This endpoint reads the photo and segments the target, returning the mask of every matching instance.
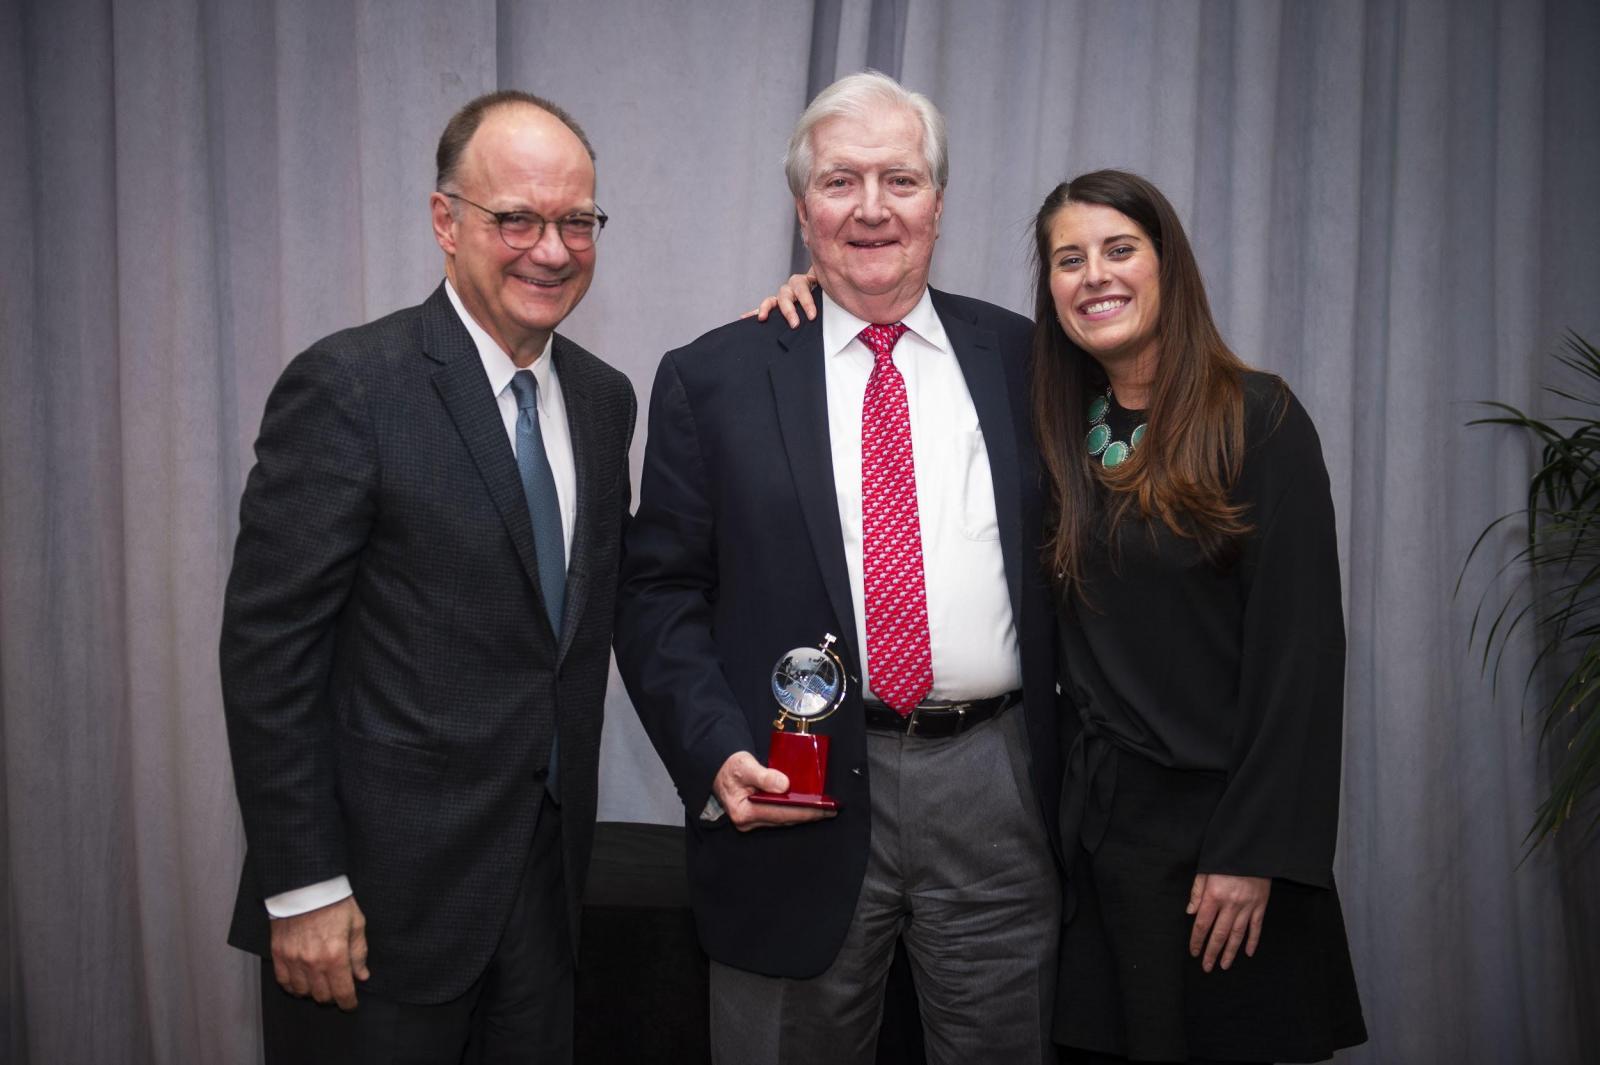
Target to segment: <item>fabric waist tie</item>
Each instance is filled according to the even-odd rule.
[[[1067,755],[1063,790],[1059,810],[1063,855],[1069,874],[1073,864],[1073,846],[1080,845],[1092,855],[1098,850],[1108,826],[1116,787],[1118,748],[1088,720],[1082,720],[1082,726]],[[1076,893],[1070,874],[1067,881],[1061,922],[1068,922],[1076,910]]]

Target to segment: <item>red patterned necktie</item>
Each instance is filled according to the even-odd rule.
[[[904,378],[893,363],[892,350],[907,328],[903,323],[869,326],[859,334],[876,359],[865,392],[862,423],[863,559],[867,652],[870,686],[876,697],[903,715],[909,713],[932,688],[931,650],[910,421]]]

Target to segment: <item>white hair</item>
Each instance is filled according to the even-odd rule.
[[[820,92],[801,115],[790,138],[784,162],[788,183],[795,199],[803,198],[814,163],[813,131],[822,122],[839,117],[863,118],[884,107],[905,108],[916,116],[922,128],[922,148],[930,175],[938,188],[943,190],[948,180],[948,145],[944,117],[926,96],[906,89],[891,77],[874,69],[841,78]]]

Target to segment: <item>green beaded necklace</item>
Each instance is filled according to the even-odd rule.
[[[1141,423],[1132,432],[1127,442],[1112,440],[1112,431],[1106,420],[1111,406],[1112,388],[1108,385],[1103,395],[1097,396],[1090,401],[1086,412],[1091,428],[1086,437],[1086,443],[1090,457],[1099,456],[1104,468],[1114,468],[1126,460],[1142,441],[1148,423]]]

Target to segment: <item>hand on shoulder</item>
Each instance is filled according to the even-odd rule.
[[[792,329],[800,325],[800,311],[803,311],[807,320],[815,320],[817,313],[817,301],[813,293],[816,278],[814,268],[806,273],[792,275],[778,290],[775,295],[767,297],[754,309],[744,313],[741,318],[756,317],[758,321],[765,322],[774,308],[779,310]]]

